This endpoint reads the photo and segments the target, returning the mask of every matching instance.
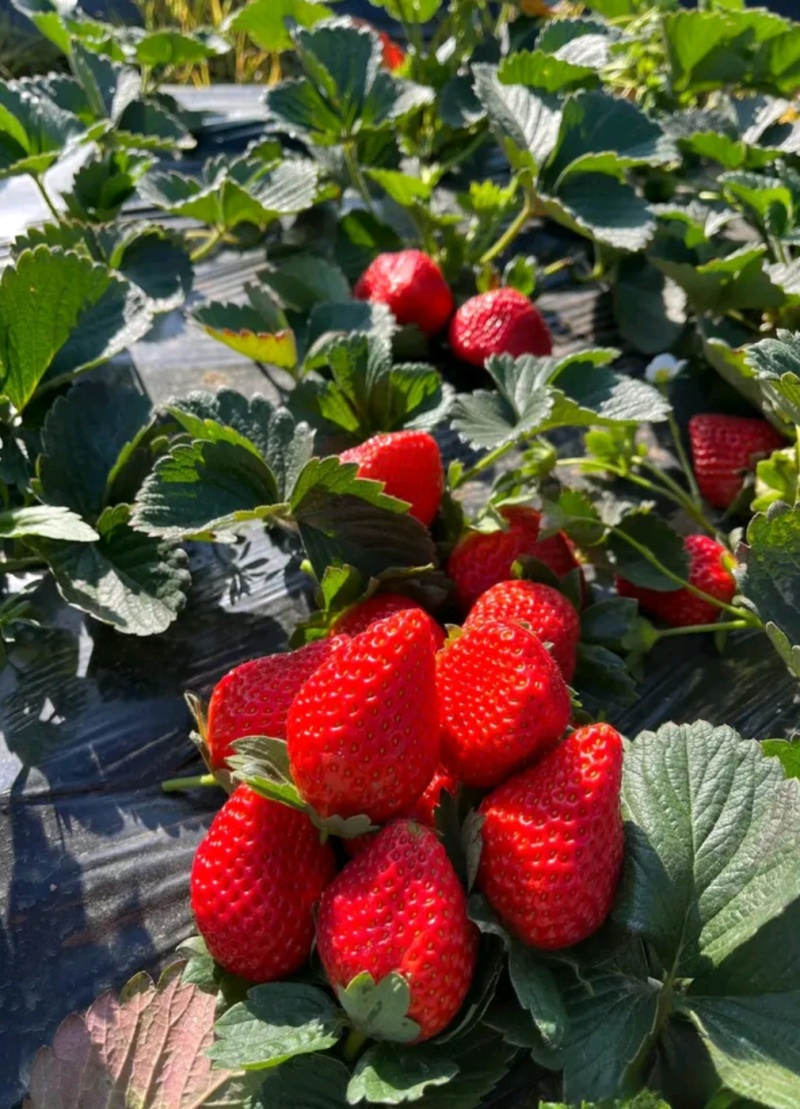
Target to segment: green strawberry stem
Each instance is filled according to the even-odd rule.
[[[656,631],[657,640],[688,634],[739,630],[753,626],[750,622],[743,620],[733,620],[721,622],[675,627]]]
[[[342,1050],[344,1059],[348,1062],[353,1062],[357,1056],[367,1039],[366,1035],[353,1027],[349,1032]]]
[[[674,444],[678,460],[687,482],[695,505],[699,507],[704,503],[696,480],[692,466],[685,451],[680,431],[671,408],[668,417],[668,425]]]
[[[32,178],[44,202],[57,223],[60,224],[64,222],[62,215],[55,205],[47,190],[41,177],[35,174],[31,174]]]
[[[519,446],[522,440],[518,442],[504,443],[490,451],[481,458],[472,466],[462,472],[458,479],[454,484],[454,488],[458,488],[467,482],[474,479],[484,471],[489,468],[498,460],[515,446]]]
[[[172,792],[185,790],[202,787],[206,787],[218,785],[215,775],[210,773],[176,778],[166,780],[161,783],[162,792]]]
[[[627,534],[622,528],[614,527],[612,531],[634,549],[663,575],[691,594],[734,616],[737,620],[748,626],[763,628],[762,622],[755,614],[714,597],[693,585],[672,571],[662,563],[658,559],[650,550]]]
[[[352,184],[363,200],[370,213],[375,216],[375,211],[368,187],[360,168],[355,152],[353,141],[343,143],[343,150],[345,162]]]
[[[718,533],[695,503],[674,480],[643,459],[638,463],[646,467],[661,484],[657,484],[650,479],[608,462],[602,462],[603,470],[660,496],[664,496],[683,509],[706,531],[716,538]],[[556,460],[556,466],[578,466],[595,460],[579,457]]]
[[[523,230],[536,211],[536,199],[533,193],[526,189],[524,203],[521,210],[506,230],[496,241],[493,245],[486,250],[479,260],[479,265],[485,265],[492,261],[506,250]]]
[[[204,242],[193,251],[190,255],[190,262],[195,263],[203,259],[211,253],[221,242],[225,234],[224,230],[220,228],[216,228],[209,235]]]

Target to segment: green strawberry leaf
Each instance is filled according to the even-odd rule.
[[[220,427],[218,437],[173,445],[167,455],[159,460],[138,493],[132,516],[133,527],[150,535],[171,539],[193,538],[231,541],[243,523],[287,514],[287,506],[280,501],[275,475],[252,444],[230,428]]]
[[[676,591],[681,586],[663,570],[686,580],[688,576],[688,562],[682,539],[664,520],[648,511],[639,510],[630,513],[610,532],[609,547],[614,556],[617,570],[622,577],[636,585],[663,592]],[[657,561],[663,569],[653,563],[645,552]]]
[[[574,684],[587,711],[598,714],[607,711],[609,703],[621,706],[632,704],[637,698],[637,683],[626,662],[616,651],[600,644],[580,642],[578,646],[577,661]]]
[[[202,179],[170,171],[148,175],[141,184],[140,193],[154,206],[171,214],[195,218],[221,231],[231,231],[244,222],[265,228],[284,216],[298,214],[314,205],[318,190],[318,170],[311,161],[294,157],[281,161],[278,156],[260,158],[245,156],[231,160],[213,159],[205,164]]]
[[[561,109],[557,99],[553,96],[517,85],[507,85],[501,80],[496,67],[485,64],[475,64],[473,68],[475,94],[488,116],[489,122],[513,168],[537,172],[550,156],[557,144],[561,119]]]
[[[0,82],[0,179],[21,174],[41,175],[57,161],[70,141],[78,137],[84,130],[84,125],[72,111],[65,110],[43,93],[39,95],[20,82]]]
[[[43,505],[34,505],[27,507],[10,509],[0,512],[0,539],[24,539],[30,537],[37,537],[79,543],[92,542],[99,538],[98,533],[77,514],[67,507]]]
[[[717,315],[734,310],[762,309],[781,306],[786,300],[786,294],[766,269],[766,248],[759,245],[746,245],[728,254],[697,265],[687,261],[677,261],[653,255],[653,263],[685,291],[689,302],[696,313]]]
[[[565,178],[555,193],[541,192],[540,207],[543,214],[578,234],[598,241],[621,251],[640,251],[647,246],[654,234],[656,226],[650,206],[640,197],[632,186],[606,173],[596,172],[580,172]]]
[[[141,291],[106,268],[74,254],[41,246],[21,254],[14,265],[6,268],[0,280],[0,390],[21,412],[44,381],[53,384],[101,363],[141,338],[151,326],[152,308]]]
[[[413,24],[418,23],[426,23],[434,17],[442,5],[442,0],[371,0],[375,6],[385,10],[393,19]]]
[[[664,134],[660,127],[635,105],[626,100],[599,90],[577,92],[567,98],[564,105],[558,143],[544,170],[542,181],[546,191],[557,195],[562,185],[573,175],[605,173],[619,179],[627,169],[643,165],[661,165],[679,161],[679,155],[671,139]]]
[[[42,452],[38,464],[37,494],[47,503],[66,506],[89,520],[96,520],[107,504],[110,478],[123,450],[147,421],[150,413],[150,400],[132,388],[86,380],[72,387],[66,395],[57,398],[47,414],[42,433]]]
[[[613,597],[596,602],[581,611],[581,634],[580,638],[582,643],[601,645],[613,650],[622,647],[625,640],[630,633],[638,617],[638,603],[632,598]]]
[[[360,442],[376,433],[411,428],[434,428],[445,418],[451,399],[451,392],[434,368],[426,365],[394,364],[389,336],[359,333],[334,338],[316,350],[313,360],[315,366],[327,365],[331,377],[304,379],[293,392],[289,404],[294,414],[322,430],[345,431]]]
[[[354,134],[389,129],[400,119],[433,101],[433,90],[390,76],[381,65],[381,43],[374,31],[340,20],[328,20],[310,29],[298,29],[293,36],[300,65],[306,76],[283,81],[268,90],[266,100],[271,123],[276,128],[323,146],[352,141]]]
[[[686,296],[683,290],[648,261],[640,256],[625,256],[620,261],[617,280],[612,291],[615,317],[621,337],[643,354],[655,355],[668,350],[677,343],[686,326]]]
[[[682,1007],[697,1029],[721,1082],[729,1089],[745,1098],[757,1099],[757,1104],[779,1109],[790,1109],[800,1096],[800,1041],[797,1034],[796,1014],[800,996],[799,989],[786,994],[739,998],[687,998]]]
[[[229,429],[242,436],[242,443],[260,454],[274,475],[280,498],[287,498],[300,473],[313,455],[313,432],[305,425],[294,421],[286,409],[276,407],[268,400],[257,394],[249,399],[231,389],[221,389],[215,393],[197,391],[167,404],[168,411],[193,438],[214,440],[227,435],[223,429]]]
[[[776,625],[778,630],[792,644],[800,644],[800,598],[797,593],[800,570],[800,505],[789,506],[783,502],[775,502],[765,514],[757,514],[748,525],[745,565],[739,581],[741,592],[755,607],[764,622]]]
[[[350,1105],[363,1101],[393,1105],[409,1101],[417,1101],[429,1087],[445,1085],[459,1073],[459,1066],[441,1049],[434,1045],[423,1045],[410,1048],[380,1043],[369,1048],[358,1060],[347,1090],[347,1098]]]
[[[520,1005],[529,1015],[546,1046],[550,1049],[558,1049],[566,1035],[568,1024],[567,1014],[558,984],[548,964],[541,955],[517,941],[512,939],[509,955],[508,969],[511,983]]]
[[[490,356],[485,367],[496,384],[496,392],[481,390],[455,398],[452,411],[453,428],[471,445],[493,449],[562,426],[616,425],[621,423],[638,424],[645,421],[660,421],[667,417],[670,407],[658,390],[647,384],[614,372],[603,365],[618,355],[615,350],[595,349],[557,359],[525,355],[515,359],[508,355]]]
[[[318,304],[326,302],[344,302],[351,298],[350,284],[342,271],[338,266],[322,257],[309,253],[297,253],[270,262],[268,267],[258,272],[258,280],[272,292],[286,312],[292,312],[302,316]]]
[[[280,318],[266,319],[260,311],[249,305],[239,305],[223,303],[210,303],[195,310],[192,317],[210,336],[247,358],[292,371],[297,367],[299,360],[295,336],[285,320]]]
[[[335,1045],[342,1036],[345,1025],[343,1014],[324,991],[316,987],[299,983],[282,982],[256,986],[250,990],[246,1001],[235,1005],[219,1017],[215,1026],[216,1039],[207,1053],[217,1067],[249,1071],[276,1067],[295,1056],[323,1051]]]
[[[356,463],[342,463],[335,457],[311,460],[300,474],[291,495],[290,507],[314,573],[321,579],[328,565],[351,565],[366,578],[377,577],[386,571],[400,568],[436,565],[436,553],[429,533],[420,522],[405,512],[405,503],[384,494],[381,483],[358,478]]]
[[[642,1081],[632,1070],[636,1061],[652,1044],[662,985],[650,976],[639,946],[623,937],[618,943],[601,933],[571,951],[562,953],[563,963],[553,962],[553,968],[567,1014],[568,1030],[561,1047],[558,1062],[563,1067],[564,1096],[571,1105],[583,1099],[610,1099],[622,1097]]]
[[[124,633],[141,636],[160,634],[174,621],[185,605],[190,578],[185,552],[165,542],[149,538],[134,531],[129,524],[130,507],[122,504],[104,510],[97,520],[98,541],[91,543],[58,543],[52,540],[42,540],[36,545],[48,560],[60,593],[68,603]]]
[[[406,1016],[410,1003],[410,993],[408,984],[398,973],[390,973],[376,984],[369,972],[363,972],[357,976],[344,988],[340,986],[336,988],[337,996],[353,1028],[372,1039],[389,1041],[395,1043],[406,1043],[416,1038],[420,1032],[420,1026]]]
[[[569,1105],[562,1102],[541,1102],[538,1109],[672,1109],[669,1105],[656,1094],[649,1090],[644,1090],[633,1096],[611,1101],[605,1100],[601,1102],[582,1100],[579,1104],[574,1102]],[[731,1103],[726,1101],[725,1105],[720,1104],[717,1109],[723,1109]],[[706,1109],[715,1109],[710,1102]],[[743,1105],[738,1109],[746,1109]]]
[[[343,1062],[328,1054],[316,1054],[311,1062],[301,1056],[288,1059],[279,1066],[262,1073],[264,1080],[260,1088],[259,1106],[263,1109],[347,1109],[348,1103],[346,1094],[351,1074]]]
[[[781,764],[787,778],[800,778],[800,742],[795,738],[791,740],[777,739],[769,739],[761,742],[762,751],[768,756],[777,758]]]
[[[762,340],[747,347],[744,353],[744,362],[751,369],[763,392],[777,410],[791,423],[800,423],[800,342],[796,335],[784,330],[778,330],[776,338]]]
[[[486,1103],[486,1099],[505,1075],[516,1052],[514,1048],[504,1042],[500,1036],[481,1023],[466,1035],[447,1044],[446,1049],[448,1055],[458,1067],[458,1073],[444,1085],[428,1087],[418,1104],[424,1109],[475,1109]]]
[[[226,30],[244,32],[260,49],[272,53],[284,52],[292,49],[293,43],[288,27],[292,24],[303,27],[311,27],[334,14],[331,8],[316,0],[256,0],[238,11],[226,22]]]
[[[617,920],[653,945],[664,965],[677,977],[690,977],[716,967],[800,896],[800,879],[792,846],[795,827],[800,828],[800,795],[797,781],[785,779],[780,764],[764,755],[757,743],[742,740],[733,729],[700,722],[693,725],[665,725],[656,732],[642,732],[625,756],[623,800],[628,823],[625,874],[615,914]]]
[[[540,50],[531,51],[521,50],[505,57],[498,66],[497,77],[501,83],[509,85],[521,85],[542,90],[546,93],[564,93],[583,87],[596,87],[600,83],[595,67],[583,64],[577,64],[563,57],[558,57]]]

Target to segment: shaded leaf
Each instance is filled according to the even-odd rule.
[[[173,1109],[221,1109],[249,1105],[254,1086],[249,1077],[224,1070],[213,1070],[206,1052],[213,1040],[214,997],[191,985],[183,984],[177,975],[166,976],[156,987],[146,974],[140,973],[125,986],[119,997],[107,992],[92,1004],[84,1017],[72,1014],[59,1026],[51,1047],[42,1048],[34,1060],[26,1109],[110,1109],[124,1103],[139,1103],[156,1088],[162,1103]]]
[[[442,1049],[430,1044],[407,1048],[395,1045],[378,1044],[369,1048],[358,1060],[347,1090],[348,1103],[355,1104],[364,1100],[368,1102],[393,1105],[408,1101],[416,1102],[428,1087],[445,1085],[458,1074],[459,1067]]]
[[[218,1019],[215,1028],[216,1040],[207,1053],[217,1066],[248,1070],[259,1070],[274,1067],[295,1056],[327,1050],[338,1042],[344,1029],[343,1014],[324,991],[314,986],[289,982],[276,982],[251,988],[246,1001],[233,1006]]]

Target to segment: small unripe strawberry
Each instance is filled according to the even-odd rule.
[[[435,647],[428,615],[414,610],[405,610],[377,622],[351,640],[316,671],[297,694],[287,718],[288,751],[292,776],[302,798],[324,817],[366,815],[377,824],[410,810],[430,781],[439,762],[439,724],[435,674]]]
[[[688,425],[695,476],[702,495],[713,507],[724,509],[731,505],[743,488],[743,474],[754,471],[758,460],[785,445],[785,439],[764,419],[738,417],[721,414],[700,414],[691,418]]]
[[[303,684],[326,659],[342,645],[342,639],[330,639],[310,644],[294,651],[257,658],[235,667],[217,683],[210,699],[205,730],[205,740],[212,769],[225,769],[227,756],[234,754],[233,741],[244,737],[261,735],[286,740],[286,718],[293,700]]]
[[[684,627],[713,623],[719,618],[720,608],[711,602],[695,595],[685,588],[663,592],[638,586],[618,576],[616,582],[618,595],[636,599],[643,611],[674,627]],[[736,583],[733,575],[724,562],[731,557],[725,548],[709,536],[697,534],[688,536],[683,541],[689,564],[688,581],[692,586],[729,605],[736,593]]]
[[[510,287],[504,287],[472,297],[456,310],[450,325],[449,338],[452,351],[461,360],[475,366],[483,366],[487,358],[493,355],[507,354],[516,357],[526,354],[544,356],[552,354],[552,339],[548,328],[539,311],[524,294]]]
[[[580,728],[533,766],[510,779],[485,798],[479,809],[484,818],[477,884],[507,929],[526,944],[543,949],[559,949],[578,943],[596,931],[609,915],[619,878],[623,852],[623,825],[620,807],[620,793],[623,749],[620,735],[608,724],[595,724]]]
[[[521,623],[479,622],[468,627],[437,655],[437,684],[442,725],[441,764],[466,786],[490,788],[559,741],[570,719],[571,705],[569,692],[556,662],[535,634]]]
[[[410,503],[409,512],[427,527],[431,524],[439,509],[444,487],[444,477],[440,451],[435,439],[425,431],[405,430],[376,435],[358,446],[342,452],[339,457],[342,462],[357,463],[359,477],[384,482],[384,493]]]
[[[245,785],[239,785],[216,815],[197,850],[191,873],[191,903],[199,930],[212,956],[225,970],[257,983],[272,981],[291,975],[308,960],[314,933],[313,908],[337,870],[331,845],[321,843],[318,831],[303,812],[262,797]]]
[[[509,523],[507,528],[487,533],[468,531],[459,539],[448,560],[446,571],[456,586],[455,597],[463,612],[467,612],[483,593],[498,583],[512,579],[512,565],[523,556],[535,558],[546,565],[559,577],[564,577],[579,565],[565,536],[560,532],[546,539],[539,539],[542,515],[532,508],[524,506],[507,506],[500,509],[500,515]]]
[[[521,580],[512,580],[494,585],[481,596],[472,607],[464,624],[465,628],[484,622],[523,623],[531,629],[543,643],[549,644],[552,655],[567,682],[573,677],[580,634],[580,619],[572,603],[559,591],[545,584]]]
[[[411,249],[398,252],[379,254],[360,277],[353,292],[357,299],[386,304],[400,325],[416,325],[425,335],[433,335],[444,328],[453,310],[453,299],[451,291],[439,267],[429,256],[418,250]]]
[[[346,988],[357,975],[368,972],[377,983],[393,972],[403,977],[410,989],[410,1003],[407,1016],[420,1026],[419,1042],[440,1033],[456,1015],[466,996],[474,972],[478,942],[477,928],[468,920],[465,892],[435,832],[413,821],[400,819],[380,831],[363,851],[344,868],[322,896],[317,919],[317,949],[331,986]]]

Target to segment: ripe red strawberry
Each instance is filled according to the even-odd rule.
[[[331,634],[354,636],[364,631],[377,621],[397,612],[412,610],[428,615],[422,607],[410,598],[401,594],[387,592],[375,594],[367,599],[356,603],[344,611],[335,621],[331,630]],[[429,616],[432,632],[437,651],[443,644],[446,637],[443,628]]]
[[[623,850],[623,827],[620,809],[620,791],[623,749],[620,735],[608,724],[593,724],[576,731],[532,767],[505,782],[482,802],[482,847],[477,884],[506,927],[527,945],[555,950],[575,944],[592,934],[609,915],[620,872]]]
[[[405,60],[406,56],[405,52],[399,44],[394,40],[390,36],[387,32],[379,32],[379,36],[382,46],[383,65],[390,71],[395,71],[401,67]]]
[[[458,788],[455,778],[447,771],[439,767],[422,795],[407,813],[403,814],[404,819],[414,820],[428,827],[434,828],[437,808],[443,792],[447,792],[455,796]],[[360,854],[378,833],[369,832],[359,836],[344,839],[343,842],[346,850],[351,857]]]
[[[465,629],[484,622],[525,623],[544,644],[551,644],[551,653],[566,681],[570,681],[575,671],[577,647],[580,635],[580,620],[572,603],[559,591],[545,584],[521,580],[512,580],[494,585],[477,600],[464,623]]]
[[[314,933],[314,906],[336,873],[335,856],[329,844],[321,844],[319,833],[304,813],[260,796],[245,785],[239,785],[216,815],[197,850],[191,873],[191,902],[199,930],[210,952],[225,970],[257,983],[281,979],[293,973],[308,959]]]
[[[490,788],[559,741],[570,719],[571,707],[569,692],[557,664],[537,636],[521,623],[479,622],[468,627],[437,656],[437,684],[442,725],[441,763],[467,786]]]
[[[453,299],[451,291],[438,265],[425,253],[413,249],[392,253],[380,253],[362,274],[355,287],[354,294],[357,299],[386,304],[401,326],[415,324],[425,335],[433,335],[444,328],[453,310]]]
[[[619,596],[635,598],[644,612],[657,617],[670,626],[683,627],[714,623],[720,614],[720,609],[712,603],[694,595],[684,588],[666,592],[640,587],[618,576],[616,580]],[[684,538],[684,548],[688,557],[689,567],[688,582],[696,588],[726,603],[730,603],[736,591],[736,583],[732,573],[724,564],[723,559],[730,556],[724,547],[709,536],[697,534]]]
[[[383,482],[386,494],[408,502],[410,506],[409,512],[427,527],[431,524],[439,508],[444,486],[444,479],[440,452],[435,439],[425,431],[407,430],[376,435],[356,447],[341,452],[340,461],[357,463],[359,477]]]
[[[302,797],[324,817],[336,814],[346,817],[366,813],[375,824],[410,810],[430,781],[438,763],[440,738],[435,673],[435,648],[428,615],[407,609],[377,622],[348,642],[317,670],[297,694],[288,716],[288,750],[292,775]]]
[[[503,287],[472,297],[456,310],[450,325],[449,340],[452,351],[461,360],[475,366],[483,366],[488,357],[495,354],[509,354],[515,357],[525,354],[543,356],[552,354],[552,340],[550,332],[539,311],[524,294],[510,287]]]
[[[691,418],[688,424],[695,476],[702,495],[712,506],[722,509],[729,508],[743,487],[743,474],[754,470],[759,456],[765,456],[785,445],[783,437],[766,421],[758,418],[745,418],[719,414],[700,414]]]
[[[435,827],[435,814],[443,792],[447,792],[455,796],[458,786],[456,779],[450,772],[440,766],[435,772],[428,786],[407,815],[408,817],[431,828]]]
[[[303,684],[327,658],[344,644],[342,639],[330,639],[312,643],[297,650],[258,658],[235,667],[216,684],[210,700],[205,732],[210,765],[214,769],[224,769],[228,756],[234,753],[232,746],[234,740],[248,736],[262,735],[285,740],[287,715],[292,702]]]
[[[448,559],[447,570],[456,587],[456,601],[466,613],[478,598],[495,584],[511,579],[512,565],[523,555],[532,556],[548,566],[557,576],[562,577],[579,565],[565,536],[561,532],[544,540],[539,539],[541,516],[535,509],[523,506],[500,508],[501,515],[509,524],[508,528],[489,533],[468,531],[459,540]]]
[[[412,821],[402,819],[381,830],[363,852],[345,866],[323,895],[317,918],[317,949],[331,985],[345,987],[358,975],[367,971],[377,983],[391,973],[402,975],[410,989],[410,1004],[407,1015],[421,1027],[418,1042],[434,1036],[445,1028],[460,1009],[470,985],[475,966],[478,938],[476,927],[468,920],[465,892],[435,832]]]

